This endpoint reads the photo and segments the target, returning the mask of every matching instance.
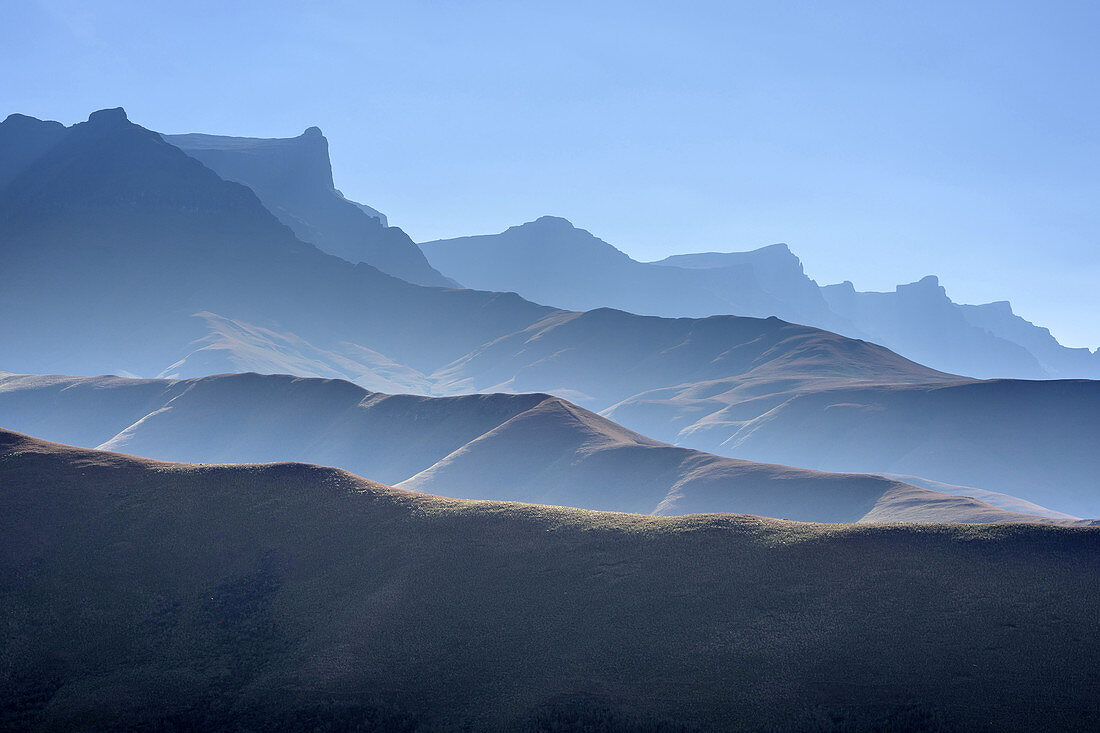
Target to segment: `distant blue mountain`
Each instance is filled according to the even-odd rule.
[[[1047,331],[1014,315],[1007,303],[963,307],[950,300],[934,276],[887,293],[858,293],[850,283],[821,287],[804,273],[800,260],[782,243],[747,252],[683,254],[648,263],[636,261],[610,244],[558,217],[544,217],[499,233],[427,242],[420,245],[433,266],[475,288],[512,291],[540,303],[575,309],[610,307],[666,317],[699,317],[719,313],[763,317],[772,316],[879,343],[911,359],[946,372],[981,378],[1100,378],[1100,353],[1062,347]]]
[[[435,267],[473,288],[514,291],[534,301],[577,310],[611,307],[639,314],[672,317],[702,317],[725,314],[759,317],[777,316],[785,320],[838,329],[841,324],[833,317],[815,285],[801,273],[801,265],[782,245],[738,256],[709,268],[660,266],[666,263],[639,263],[603,240],[559,217],[546,216],[495,235],[484,235],[422,243],[421,248]]]
[[[282,139],[230,137],[202,134],[164,135],[164,139],[200,161],[224,179],[244,184],[253,190],[264,205],[301,240],[353,263],[365,262],[386,273],[420,285],[454,287],[458,284],[433,269],[406,233],[397,227],[389,227],[385,216],[370,207],[348,200],[334,186],[327,141],[318,127],[311,127],[298,137]]]

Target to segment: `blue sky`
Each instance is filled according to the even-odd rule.
[[[1100,2],[518,2],[139,2],[26,0],[0,5],[0,116],[16,111],[72,124],[98,108],[123,105],[134,122],[162,131],[289,137],[316,123],[330,140],[338,188],[383,211],[418,240],[497,231],[544,214],[562,215],[642,260],[688,251],[741,250],[784,240],[802,258],[809,274],[823,284],[850,278],[860,289],[884,289],[936,273],[956,301],[1006,300],[1070,345],[1100,347],[1100,43]]]

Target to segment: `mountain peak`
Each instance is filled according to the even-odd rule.
[[[907,284],[900,284],[895,288],[895,292],[900,293],[907,293],[918,297],[938,299],[947,299],[946,290],[941,284],[937,275],[927,275],[918,281]]]
[[[129,122],[126,112],[123,107],[117,107],[98,110],[89,115],[88,122],[93,123],[101,124],[105,123],[110,124],[115,124],[123,122]]]
[[[61,128],[65,127],[61,123],[53,121],[46,121],[30,116],[17,113],[12,113],[5,118],[0,124],[4,126],[33,127],[47,126]]]
[[[307,138],[323,138],[323,134],[320,128],[316,126],[311,126],[304,131],[300,137]]]
[[[759,248],[755,251],[762,252],[766,251],[777,252],[781,251],[793,255],[787,243],[774,243],[776,244],[767,245]]]
[[[981,306],[982,308],[1006,316],[1010,316],[1015,315],[1012,308],[1011,302],[1007,300],[1000,300],[987,303]]]
[[[562,217],[548,215],[544,215],[534,221],[527,224],[528,226],[532,225],[545,228],[574,229],[574,225],[568,220]]]

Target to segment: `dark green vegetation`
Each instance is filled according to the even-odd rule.
[[[0,442],[0,610],[5,631],[0,693],[5,727],[281,728],[594,730],[795,729],[1089,730],[1100,715],[1100,609],[1100,529],[1021,526],[821,526],[733,515],[661,518],[513,504],[445,500],[389,488],[335,469],[296,464],[205,466],[170,464],[61,446],[2,432]]]
[[[607,510],[671,515],[729,511],[808,521],[897,521],[964,522],[1046,521],[1047,510],[1005,495],[986,494],[977,502],[964,486],[942,493],[879,476],[834,474],[725,458],[651,440],[557,397],[541,394],[492,394],[439,398],[371,393],[349,382],[253,374],[225,375],[187,380],[140,380],[111,377],[5,376],[0,372],[0,425],[55,441],[166,460],[211,463],[250,463],[293,460],[334,466],[405,488],[458,498],[509,500]]]

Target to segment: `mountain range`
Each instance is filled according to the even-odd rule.
[[[652,262],[639,262],[602,240],[558,217],[543,217],[500,233],[421,243],[421,248],[435,267],[474,288],[512,291],[537,302],[577,310],[611,307],[641,314],[694,318],[725,314],[778,318],[880,343],[908,358],[942,371],[981,378],[1001,377],[1028,378],[1100,377],[1100,353],[1062,347],[1045,328],[1038,327],[1014,314],[1008,301],[979,305],[960,305],[951,301],[936,277],[930,276],[889,293],[857,292],[851,282],[821,287],[805,274],[801,261],[782,243],[747,252],[683,254]]]
[[[225,372],[279,372],[350,380],[374,391],[448,395],[482,392],[549,393],[659,440],[745,459],[858,473],[899,473],[1011,495],[1075,516],[1100,516],[1091,453],[1080,446],[1096,429],[1094,382],[978,382],[920,365],[876,344],[772,317],[661,318],[602,308],[579,313],[537,304],[511,293],[415,285],[365,263],[338,258],[301,239],[287,222],[308,222],[301,231],[337,228],[323,211],[355,209],[357,225],[383,229],[381,222],[336,194],[318,133],[302,135],[319,201],[317,209],[300,190],[279,200],[221,175],[159,134],[131,123],[121,109],[99,111],[72,128],[15,115],[0,123],[0,150],[19,150],[0,165],[0,254],[0,366],[8,372],[98,374],[187,378]],[[260,190],[280,176],[265,171],[300,147],[213,139],[208,148],[231,151],[211,164],[235,167]],[[920,442],[930,440],[913,416],[931,415],[952,439],[950,462]],[[805,415],[788,405],[820,411],[821,431],[788,432],[778,414]],[[906,410],[895,404],[850,408],[884,394],[905,396]],[[849,451],[820,466],[840,435],[852,435]],[[891,461],[855,452],[890,439]],[[1072,410],[1064,427],[1047,396],[1057,393]],[[664,264],[649,269],[684,273],[731,268],[684,268]],[[784,277],[781,263],[768,275],[752,273],[757,284]],[[766,259],[782,263],[789,257],[774,247]],[[829,401],[838,389],[849,390],[843,402]],[[252,168],[236,159],[268,161]],[[868,431],[867,414],[879,416]],[[805,288],[806,303],[819,301]],[[551,220],[554,230],[573,229]]]
[[[633,432],[558,397],[542,394],[485,394],[440,398],[372,393],[345,381],[238,373],[186,380],[139,380],[114,377],[84,378],[0,374],[0,425],[64,443],[173,461],[200,463],[254,463],[289,460],[330,465],[401,488],[465,499],[493,499],[660,515],[732,512],[820,522],[895,521],[920,522],[1038,522],[1072,524],[1075,518],[1012,497],[989,492],[974,500],[975,490],[956,486],[945,492],[879,476],[828,473],[731,459],[662,443]]]
[[[538,305],[508,293],[420,287],[385,274],[366,263],[351,264],[301,241],[266,209],[250,188],[226,180],[157,135],[129,122],[121,110],[105,110],[62,132],[58,142],[22,168],[0,194],[0,243],[7,261],[0,298],[5,318],[1,357],[9,371],[159,374],[167,370],[206,369],[217,361],[239,366],[258,358],[326,361],[322,368],[367,374],[376,369],[392,381],[429,382],[436,393],[452,393],[476,382],[478,390],[513,381],[517,391],[552,391],[518,386],[536,380],[602,407],[646,389],[772,366],[781,371],[792,363],[815,363],[819,373],[912,382],[951,378],[901,358],[881,347],[770,319],[722,317],[695,320],[647,318],[605,308],[580,314]],[[30,139],[24,117],[18,125],[2,124],[0,138]]]
[[[0,430],[0,601],[5,664],[0,667],[0,725],[8,729],[357,730],[361,731],[815,729],[856,730],[1086,730],[1097,715],[1096,579],[1100,576],[1100,529],[1022,525],[815,525],[735,515],[653,517],[505,503],[456,501],[390,488],[336,469],[292,463],[220,466],[167,463],[59,445]]]

